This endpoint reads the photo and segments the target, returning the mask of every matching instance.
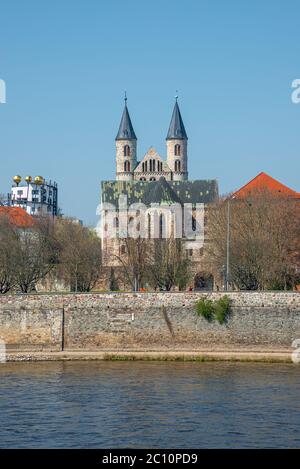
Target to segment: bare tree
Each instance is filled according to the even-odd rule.
[[[34,290],[37,282],[45,277],[54,266],[57,259],[58,246],[53,235],[53,225],[51,219],[45,217],[36,219],[32,228],[14,228],[14,232],[17,240],[14,259],[15,281],[16,286],[24,293]]]
[[[0,216],[0,293],[5,294],[13,288],[15,284],[15,264],[17,260],[16,252],[17,248],[18,238],[14,229],[7,216]]]
[[[180,239],[169,238],[167,239],[155,239],[152,248],[152,261],[149,266],[150,282],[155,289],[158,288],[162,290],[170,291],[172,287],[177,286],[181,289],[185,288],[190,276],[190,262],[187,257],[183,241]]]
[[[118,260],[122,267],[123,276],[123,280],[131,286],[132,290],[137,290],[143,287],[147,279],[147,275],[151,258],[151,240],[139,237],[137,238],[126,238],[122,239],[122,251],[114,257]]]
[[[76,223],[71,219],[57,219],[55,226],[55,235],[59,245],[59,263],[57,271],[58,275],[67,283],[71,284],[71,289],[75,291],[91,291],[97,284],[101,275],[102,270],[101,261],[101,242],[94,232],[78,223]]]
[[[299,250],[298,246],[300,230],[300,219],[299,215],[300,205],[298,201],[284,196],[275,195],[267,191],[262,191],[244,199],[224,199],[211,206],[208,213],[208,235],[209,241],[206,252],[206,263],[211,270],[221,275],[227,260],[227,238],[228,204],[230,204],[230,248],[229,252],[230,268],[230,279],[231,285],[241,289],[251,290],[276,288],[283,289],[291,288],[296,280],[299,263]]]

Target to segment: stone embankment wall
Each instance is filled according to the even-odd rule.
[[[226,324],[220,325],[215,321],[210,323],[195,313],[195,303],[199,298],[207,296],[213,299],[219,299],[224,293],[190,293],[128,293],[27,295],[5,296],[0,297],[0,340],[5,342],[8,350],[32,351],[39,350],[107,350],[208,349],[224,349],[250,347],[261,347],[265,349],[277,349],[290,347],[293,340],[300,337],[300,294],[289,292],[233,292],[227,294],[231,299],[231,314]]]

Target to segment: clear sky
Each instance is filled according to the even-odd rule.
[[[109,0],[0,0],[0,79],[5,80],[7,88],[7,103],[0,106],[0,192],[8,191],[13,174],[40,174],[59,183],[59,203],[65,214],[77,216],[89,224],[95,224],[100,192],[100,180],[115,179],[115,138],[123,108],[123,93],[127,89],[129,110],[138,140],[139,160],[152,144],[165,158],[165,139],[177,89],[182,115],[189,138],[189,173],[191,179],[217,178],[222,194],[237,189],[262,170],[300,192],[300,106],[291,102],[291,82],[300,76],[300,1],[292,0],[180,0]]]

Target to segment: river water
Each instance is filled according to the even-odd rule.
[[[123,362],[46,362],[42,363],[0,363],[0,448],[208,448],[266,447],[271,448],[300,447],[300,365],[237,363]]]

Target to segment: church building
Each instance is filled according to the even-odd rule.
[[[103,263],[107,266],[119,266],[118,260],[122,254],[126,255],[124,243],[124,237],[129,236],[125,229],[132,225],[137,236],[153,238],[175,237],[184,239],[186,255],[190,257],[195,274],[201,270],[201,261],[205,239],[205,207],[210,203],[216,200],[218,196],[218,184],[216,180],[208,180],[200,179],[190,180],[188,176],[188,138],[180,111],[178,102],[176,98],[166,138],[166,158],[162,158],[152,145],[143,157],[139,159],[137,144],[138,140],[130,117],[127,105],[127,98],[125,98],[125,104],[119,128],[115,139],[116,149],[116,178],[112,181],[101,181],[101,234],[103,250]],[[176,233],[175,226],[179,227]]]

